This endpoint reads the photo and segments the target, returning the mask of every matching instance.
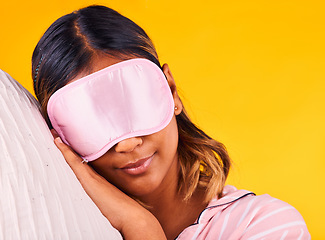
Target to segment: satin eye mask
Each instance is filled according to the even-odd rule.
[[[158,66],[149,60],[139,58],[124,61],[113,65],[68,84],[54,93],[49,99],[47,109],[48,115],[52,125],[64,142],[70,146],[86,161],[92,161],[98,158],[108,151],[112,146],[125,139],[138,136],[142,136],[152,134],[161,130],[167,126],[171,120],[174,113],[174,103],[170,88],[164,74]]]

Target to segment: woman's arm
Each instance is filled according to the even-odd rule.
[[[143,240],[148,239],[166,239],[164,232],[157,219],[153,215],[134,200],[128,196],[111,184],[104,178],[98,174],[88,165],[82,163],[82,159],[68,146],[62,142],[60,138],[54,130],[51,131],[55,139],[54,141],[56,145],[61,152],[83,187],[86,192],[97,206],[105,217],[109,220],[113,227],[120,231],[124,238],[128,240],[135,240],[139,239]]]

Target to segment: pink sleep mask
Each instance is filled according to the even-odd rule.
[[[123,61],[113,65],[68,84],[54,93],[49,100],[47,108],[48,114],[52,125],[64,142],[70,146],[86,161],[91,161],[97,159],[109,150],[113,146],[124,139],[152,134],[161,130],[167,126],[171,120],[174,112],[174,103],[170,88],[164,74],[158,66],[149,60],[139,58]]]

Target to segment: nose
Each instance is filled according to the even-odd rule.
[[[132,152],[137,146],[141,146],[143,142],[142,138],[140,137],[133,137],[121,141],[115,145],[115,151],[121,153],[126,152]]]

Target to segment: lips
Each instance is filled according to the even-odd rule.
[[[120,169],[126,173],[132,175],[138,175],[143,173],[147,171],[149,167],[151,162],[154,157],[155,154],[152,155],[152,156],[141,159],[136,161],[137,162],[130,163],[121,168]]]

